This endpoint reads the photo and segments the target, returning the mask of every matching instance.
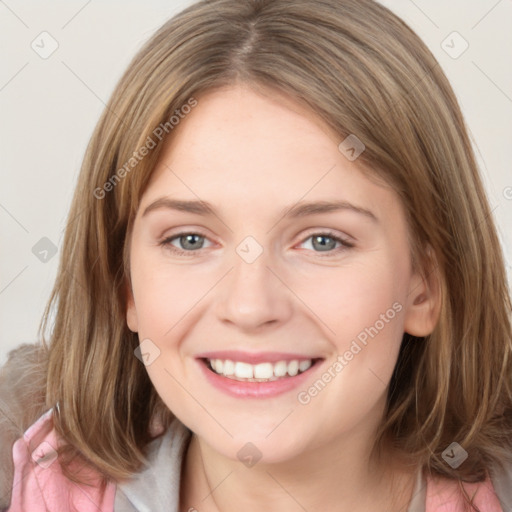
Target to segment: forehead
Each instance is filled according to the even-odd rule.
[[[262,163],[268,164],[273,159],[281,162],[288,155],[290,162],[305,158],[310,167],[316,167],[324,160],[329,158],[329,147],[337,146],[336,137],[313,112],[280,93],[267,91],[262,95],[243,85],[228,87],[199,96],[197,106],[172,133],[165,145],[164,157],[172,153],[174,157],[183,152],[188,152],[188,159],[193,158],[199,163],[207,159],[227,162],[245,158],[247,164],[251,163],[255,166]]]
[[[204,200],[217,205],[238,206],[248,215],[261,215],[262,211],[301,201],[330,200],[349,200],[363,207],[371,205],[377,211],[387,211],[398,198],[391,189],[367,178],[356,161],[351,162],[337,149],[341,139],[310,110],[284,95],[270,91],[260,94],[245,86],[233,86],[207,93],[197,98],[198,104],[180,123],[167,139],[142,201],[141,209],[165,193],[176,195],[184,199]]]

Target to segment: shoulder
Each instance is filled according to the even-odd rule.
[[[104,490],[100,488],[100,476],[91,468],[84,468],[84,474],[97,484],[88,486],[76,484],[68,480],[63,474],[58,460],[57,451],[61,444],[53,425],[53,408],[39,418],[14,444],[12,453],[14,466],[14,478],[12,489],[11,505],[7,512],[19,512],[28,510],[35,512],[50,510],[70,510],[112,512],[116,485],[109,482]]]
[[[5,509],[9,505],[13,471],[12,454],[12,448],[16,440],[21,437],[26,429],[31,425],[46,411],[44,390],[47,370],[47,352],[44,346],[40,344],[22,344],[8,353],[7,361],[0,368],[0,509]]]
[[[502,468],[494,467],[485,481],[472,483],[462,482],[463,489],[479,510],[487,512],[502,512],[508,510],[512,496],[512,467]],[[459,482],[451,479],[427,476],[426,482],[425,512],[464,512],[464,507]]]

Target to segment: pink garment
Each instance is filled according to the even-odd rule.
[[[7,512],[65,512],[69,511],[90,512],[114,512],[114,504],[116,483],[110,482],[102,494],[98,486],[88,486],[75,484],[64,477],[54,451],[59,444],[53,427],[52,410],[49,410],[26,431],[23,437],[17,440],[13,447],[13,458],[15,469],[11,505]],[[464,512],[463,504],[458,497],[458,483],[451,480],[427,477],[426,502],[425,512]],[[481,483],[463,484],[470,497],[476,493],[474,502],[482,512],[503,512],[491,481],[488,479]],[[96,478],[99,484],[99,476],[91,467],[88,474]]]
[[[427,478],[426,507],[424,512],[464,512],[463,505],[458,497],[460,494],[457,482],[449,479]],[[481,512],[503,512],[499,501],[491,481],[488,477],[485,481],[474,483],[463,483],[464,488],[470,499],[474,496],[473,502]]]
[[[89,512],[113,512],[116,485],[112,483],[107,484],[105,492],[101,493],[98,473],[91,469],[83,473],[96,478],[97,486],[91,486],[79,485],[69,480],[62,474],[60,466],[56,459],[55,449],[60,445],[53,427],[52,414],[51,408],[29,428],[21,438],[16,441],[13,447],[13,460],[15,469],[13,482],[11,504],[7,512],[66,512],[70,511]]]

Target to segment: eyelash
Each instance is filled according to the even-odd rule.
[[[340,252],[354,247],[354,244],[338,236],[334,233],[328,230],[326,231],[316,232],[311,234],[302,240],[300,243],[301,244],[313,237],[327,237],[341,244],[341,247],[328,251],[324,254],[320,251],[314,251],[321,257],[327,257],[336,255]],[[162,240],[158,245],[167,249],[176,254],[181,256],[192,257],[198,256],[201,249],[193,251],[187,251],[177,248],[171,244],[172,241],[188,235],[197,235],[203,238],[207,239],[207,236],[199,232],[180,232]]]

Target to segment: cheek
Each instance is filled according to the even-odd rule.
[[[143,265],[135,265],[132,277],[133,287],[139,325],[139,336],[154,337],[163,341],[166,333],[181,320],[208,291],[214,281],[211,274],[199,275],[189,268],[167,265],[161,262],[153,262],[146,260]]]
[[[341,350],[345,344],[378,322],[378,327],[381,327],[381,314],[391,321],[386,322],[386,331],[393,331],[396,335],[401,330],[401,316],[396,314],[403,300],[403,286],[399,271],[392,265],[389,259],[380,261],[376,258],[371,263],[367,261],[333,268],[318,269],[314,276],[308,278],[302,277],[295,280],[295,288],[308,308],[320,319],[326,328],[326,335],[338,345]]]
[[[349,429],[357,424],[379,404],[383,403],[386,389],[396,364],[403,332],[403,280],[396,268],[388,266],[388,260],[368,265],[346,267],[320,281],[324,294],[317,289],[308,296],[323,321],[334,333],[325,331],[333,349],[333,358],[327,362],[324,373],[316,377],[303,388],[299,403],[308,405],[300,410],[305,422],[312,415],[322,415],[323,411],[330,410],[330,417],[323,427],[333,436],[337,435],[340,428]]]
[[[332,374],[327,376],[329,391],[315,402],[337,412],[333,413],[340,421],[348,412],[338,410],[337,404],[345,404],[354,411],[354,415],[362,414],[377,401],[390,379],[396,364],[403,332],[404,293],[407,273],[403,271],[399,254],[373,253],[371,258],[338,268],[325,269],[315,276],[315,286],[309,285],[303,289],[303,300],[320,318],[325,326],[324,335],[331,345],[334,358],[326,365]]]

